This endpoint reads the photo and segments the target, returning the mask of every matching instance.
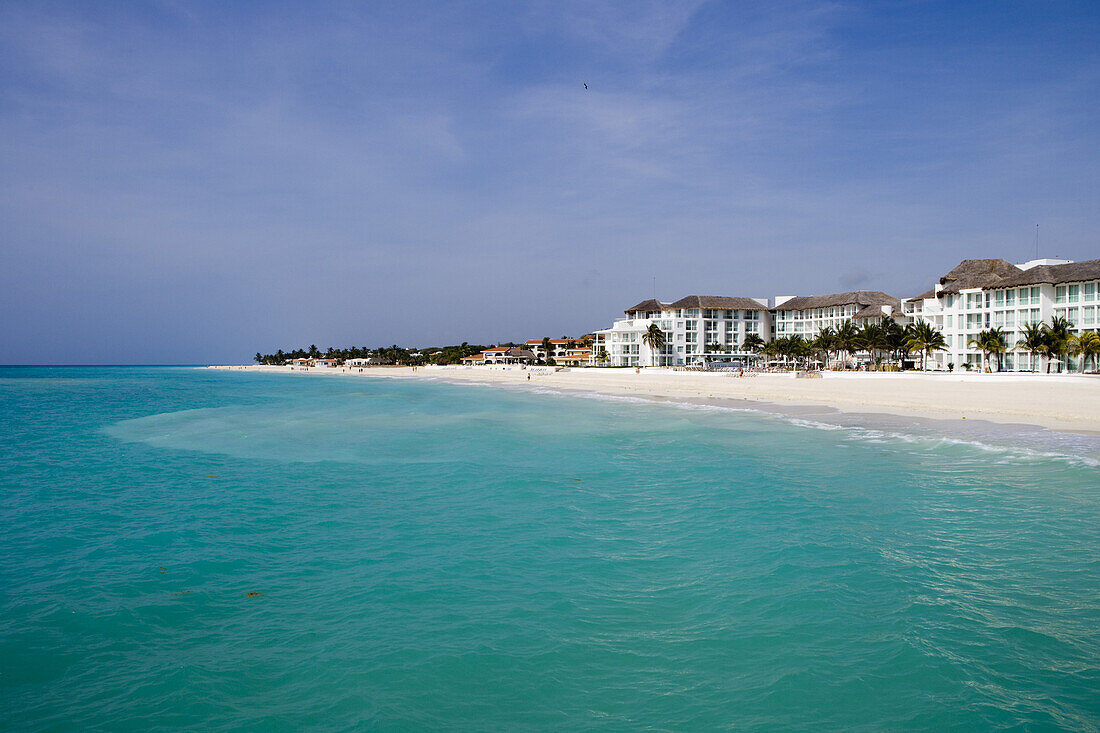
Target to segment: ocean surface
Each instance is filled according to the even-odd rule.
[[[963,440],[899,419],[877,425],[429,381],[135,368],[0,368],[0,729],[9,730],[649,730],[1097,730],[1100,726],[1100,479],[1096,440],[1035,433]]]

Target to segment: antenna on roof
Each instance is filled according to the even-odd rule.
[[[1039,224],[1036,224],[1035,243],[1035,259],[1039,259]]]
[[[655,281],[656,279],[654,275],[653,278],[653,299],[656,300],[656,288]]]

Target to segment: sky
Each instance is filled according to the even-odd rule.
[[[0,1],[0,363],[240,363],[277,348],[491,343],[580,334],[609,325],[626,308],[651,296],[668,301],[692,294],[768,297],[868,289],[910,298],[965,258],[1001,257],[1018,263],[1039,256],[1084,260],[1100,256],[1100,2],[1037,2],[569,2],[24,2]]]

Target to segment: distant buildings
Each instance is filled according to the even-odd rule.
[[[578,338],[530,339],[521,346],[495,346],[460,359],[464,365],[520,365],[552,362],[561,366],[670,367],[721,363],[746,365],[759,359],[758,348],[776,339],[813,341],[824,329],[835,330],[848,322],[857,329],[887,318],[902,326],[926,322],[942,333],[947,348],[931,352],[926,361],[928,369],[981,368],[984,354],[975,344],[980,332],[1001,328],[1007,350],[997,361],[1007,371],[1039,370],[1048,366],[1044,357],[1020,348],[1025,328],[1061,317],[1069,321],[1071,334],[1100,330],[1100,260],[1078,261],[1038,259],[1016,265],[1002,259],[967,259],[945,274],[926,292],[903,301],[881,291],[859,291],[813,296],[777,296],[769,298],[691,295],[670,303],[649,299],[630,307],[610,327]],[[295,358],[288,363],[299,368],[334,368],[340,363],[333,358]],[[840,351],[846,360],[855,356],[866,364],[876,354],[849,347]],[[1050,363],[1055,370],[1080,367],[1072,354]],[[393,363],[377,357],[347,360],[350,367]],[[660,334],[655,340],[646,336],[653,329]]]
[[[1058,315],[1067,318],[1074,332],[1100,329],[1100,259],[1077,263],[1064,260],[1041,259],[1015,265],[1001,259],[965,260],[941,278],[932,290],[904,301],[879,291],[860,291],[808,297],[778,296],[771,299],[718,296],[690,296],[668,303],[649,299],[625,310],[626,317],[595,333],[592,363],[601,363],[600,356],[605,355],[610,366],[676,366],[719,362],[746,363],[756,356],[745,345],[747,337],[756,336],[765,341],[797,335],[810,341],[826,328],[834,329],[849,319],[858,328],[887,316],[902,325],[925,320],[944,333],[948,349],[931,355],[928,368],[947,369],[947,365],[980,367],[983,353],[971,343],[983,329],[1003,328],[1009,350],[1002,361],[1005,370],[1026,371],[1039,366],[1028,353],[1015,348],[1025,324],[1045,322]],[[661,330],[665,343],[657,349],[647,344],[643,336],[654,323]],[[1078,367],[1072,356],[1066,361],[1069,369]]]

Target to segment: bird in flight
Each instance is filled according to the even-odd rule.
[[[584,83],[584,87],[587,91],[588,87],[586,83]]]

